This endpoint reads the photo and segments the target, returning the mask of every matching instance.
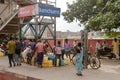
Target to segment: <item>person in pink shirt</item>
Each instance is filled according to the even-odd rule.
[[[62,50],[61,43],[62,42],[58,41],[58,44],[55,48],[55,53],[56,51],[55,55],[56,53],[56,59],[59,59],[59,65],[60,67],[60,63],[62,55]]]
[[[41,67],[42,68],[43,57],[44,55],[44,50],[43,46],[44,46],[41,40],[38,40],[38,41],[35,47],[36,57],[37,55],[37,61],[38,67]]]

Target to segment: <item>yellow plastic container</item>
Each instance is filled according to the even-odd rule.
[[[53,65],[52,64],[52,60],[48,60],[48,57],[46,56],[44,56],[43,60],[42,67],[52,67]]]
[[[48,67],[52,67],[53,66],[52,61],[53,60],[48,60]]]
[[[57,59],[56,64],[57,68],[59,65],[59,59]]]
[[[46,56],[44,56],[43,61],[48,61],[48,57]]]
[[[69,58],[65,58],[64,61],[65,61],[65,65],[71,64],[70,63],[70,62]]]
[[[48,64],[44,63],[43,62],[42,67],[48,67]]]
[[[4,53],[2,52],[0,52],[0,57],[3,57],[4,55]]]

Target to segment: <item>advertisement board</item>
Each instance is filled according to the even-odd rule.
[[[58,8],[50,6],[39,6],[38,10],[39,8],[38,12],[39,10],[39,15],[42,16],[47,16],[56,17],[60,17],[60,8]]]
[[[27,6],[19,8],[18,12],[18,16],[19,18],[24,17],[36,15],[45,16],[56,17],[60,17],[60,13],[61,9],[59,8],[54,7],[50,6],[38,6],[38,4],[34,4],[34,5]]]
[[[38,5],[36,4],[32,5],[19,8],[18,13],[18,17],[21,18],[19,17],[24,17],[36,15],[38,14]]]

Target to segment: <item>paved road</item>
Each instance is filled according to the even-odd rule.
[[[9,68],[8,65],[8,61],[7,57],[0,57],[0,70],[8,71],[11,72],[24,75],[27,76],[29,76],[44,80],[120,80],[120,65],[119,63],[120,61],[112,60],[104,59],[100,61],[102,61],[102,65],[100,69],[96,70],[94,70],[90,68],[84,70],[83,72],[83,76],[81,77],[82,76],[77,76],[76,73],[75,68],[72,64],[63,66],[61,67],[44,68],[38,68],[35,66],[30,66],[26,64],[22,64],[22,66],[20,67],[15,67]]]

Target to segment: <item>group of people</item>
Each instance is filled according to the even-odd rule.
[[[46,44],[46,42],[42,40],[40,40],[40,39],[36,41],[34,40],[27,41],[23,40],[16,39],[15,41],[11,36],[10,39],[7,44],[7,48],[8,54],[9,63],[10,67],[14,66],[18,65],[16,66],[21,66],[21,53],[25,51],[24,50],[27,48],[25,47],[30,47],[30,48],[32,51],[32,57],[35,57],[36,58],[36,62],[38,65],[38,67],[42,67],[42,65],[44,54],[45,54],[50,51],[48,50],[50,49],[46,49],[49,48],[48,44]],[[52,47],[55,52],[55,54],[54,54],[57,60],[58,58],[60,62],[61,59],[64,59],[64,55],[65,53],[67,58],[68,56],[70,59],[70,55],[71,47],[73,47],[75,48],[76,52],[74,60],[75,66],[77,73],[78,76],[82,76],[83,64],[83,48],[80,42],[76,41],[76,40],[74,41],[72,46],[71,45],[69,41],[67,40],[69,39],[65,39],[64,44],[64,46],[61,45],[61,41],[57,41],[57,45],[53,47]],[[119,58],[119,45],[120,45],[119,41],[115,38],[112,43],[113,52],[115,55],[118,60]],[[108,46],[108,44],[105,40],[101,45],[99,41],[97,41],[95,48],[96,48],[96,52],[98,57],[100,57],[100,54],[99,54],[101,47],[104,51]],[[15,57],[14,59],[14,55],[15,53]],[[13,66],[12,64],[13,62]]]
[[[100,41],[97,41],[96,45],[95,49],[96,47],[96,54],[98,58],[100,58],[101,52],[101,50],[105,51],[109,48],[111,49],[111,53],[113,53],[114,54],[116,59],[120,59],[120,55],[119,57],[120,53],[120,46],[119,48],[120,44],[120,43],[118,39],[117,38],[113,38],[115,39],[112,41],[111,47],[109,47],[107,42],[108,41],[104,41],[101,45]]]
[[[18,65],[16,66],[21,66],[21,48],[22,44],[19,39],[14,40],[11,36],[10,39],[7,44],[6,48],[8,55],[9,63],[9,67],[15,66]],[[13,66],[12,64],[13,62]]]
[[[14,40],[11,36],[10,39],[7,44],[7,48],[6,48],[8,52],[9,66],[9,67],[16,66],[21,66],[21,54],[25,54],[23,53],[26,48],[29,47],[31,48],[32,52],[32,57],[35,57],[36,58],[36,62],[38,65],[38,67],[42,67],[43,58],[45,53],[46,53],[48,52],[44,50],[47,50],[48,46],[46,43],[39,39],[37,41],[31,40],[29,42],[26,40],[15,39]],[[60,60],[60,59],[64,59],[64,55],[65,53],[67,58],[69,55],[70,57],[69,53],[70,55],[71,46],[70,41],[69,43],[68,39],[65,39],[64,46],[64,48],[62,47],[61,42],[62,41],[58,41],[56,46],[53,47],[54,51],[55,49],[55,54],[54,54],[56,58]],[[78,77],[79,76],[82,76],[82,71],[83,67],[82,63],[83,51],[80,41],[79,43],[77,42],[73,43],[74,45],[75,47],[76,45],[76,50],[77,52],[75,56],[75,64],[77,72]],[[64,54],[63,51],[63,49],[64,50]]]
[[[33,55],[38,57],[37,60],[38,66],[41,66],[43,58],[43,54],[44,50],[43,47],[44,46],[42,42],[40,41],[42,40],[38,40],[36,44],[36,42],[32,40],[29,42],[24,40],[24,41],[19,40],[21,39],[16,39],[14,40],[11,36],[10,39],[7,44],[7,48],[8,54],[9,64],[10,66],[8,67],[17,66],[15,65],[20,66],[21,66],[21,63],[22,55],[25,55],[26,53],[26,56],[29,49],[26,47],[29,47],[31,51],[32,54],[33,52],[33,54],[32,57]],[[13,62],[13,66],[12,64]]]
[[[77,42],[76,40],[73,42],[73,46],[72,47],[74,47],[76,51],[74,61],[75,67],[77,72],[76,75],[81,76],[82,76],[83,65],[82,61],[83,63],[83,48],[80,42]],[[70,56],[70,52],[71,54],[70,50],[71,51],[71,46],[69,41],[67,40],[69,39],[65,39],[64,48],[66,56],[67,58],[68,56],[70,60],[71,59]],[[62,57],[62,51],[61,53],[62,49],[60,41],[58,41],[58,44],[55,49],[56,53],[56,55],[60,60],[61,55]]]
[[[96,47],[96,54],[99,59],[101,55],[101,50],[105,51],[108,47],[108,44],[105,40],[101,45],[100,41],[97,41],[96,44],[95,49]]]

